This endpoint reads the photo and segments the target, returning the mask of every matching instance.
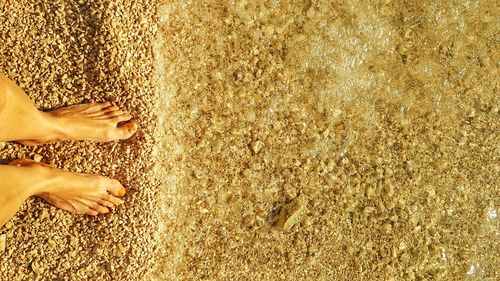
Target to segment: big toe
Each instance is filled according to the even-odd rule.
[[[109,199],[114,196],[114,197],[120,197],[125,195],[126,191],[125,189],[120,182],[116,180],[111,179],[106,182],[106,187],[108,192],[113,196],[109,196]],[[119,201],[115,201],[118,203],[119,203]]]
[[[137,132],[138,128],[137,124],[133,121],[130,121],[116,128],[120,139],[127,139],[131,137]]]

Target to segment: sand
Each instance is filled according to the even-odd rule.
[[[103,144],[73,141],[30,148],[12,143],[0,144],[0,160],[29,157],[72,171],[96,173],[120,179],[128,189],[126,204],[111,214],[94,218],[68,215],[35,198],[29,200],[0,233],[0,280],[499,280],[500,272],[499,220],[499,157],[498,34],[494,1],[362,1],[237,1],[158,1],[71,1],[2,1],[0,5],[0,69],[22,86],[39,107],[46,109],[92,100],[112,100],[135,114],[142,130],[133,140]]]
[[[6,234],[6,249],[0,255],[0,280],[141,280],[153,263],[154,252],[157,247],[155,235],[157,222],[158,205],[155,195],[158,185],[150,174],[155,161],[151,157],[155,141],[152,135],[156,123],[152,110],[157,95],[152,86],[152,55],[150,46],[156,31],[154,1],[141,1],[141,5],[123,1],[1,1],[0,8],[0,69],[21,86],[40,108],[47,109],[94,100],[99,101],[110,100],[132,112],[140,125],[140,132],[131,140],[101,144],[86,142],[68,142],[30,147],[8,142],[0,152],[0,158],[3,162],[17,158],[35,158],[56,167],[76,172],[93,173],[115,178],[121,181],[127,189],[125,204],[108,215],[95,217],[77,216],[58,210],[37,198],[30,199],[7,225],[0,229],[0,235]]]
[[[166,135],[163,151],[168,155],[164,165],[168,174],[165,192],[163,259],[156,276],[160,280],[498,280],[500,268],[499,224],[497,214],[499,206],[499,147],[498,45],[492,1],[251,1],[161,1],[157,15],[160,21],[154,61],[161,61],[159,80],[166,106],[164,124]],[[275,226],[277,213],[301,194],[309,199],[307,215],[287,232]]]

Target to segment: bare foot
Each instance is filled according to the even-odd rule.
[[[69,140],[87,140],[101,142],[107,142],[115,140],[130,138],[137,130],[137,124],[133,121],[131,121],[132,117],[129,113],[122,110],[117,106],[108,102],[102,103],[93,103],[76,105],[64,107],[53,111],[42,113],[42,117],[49,127],[54,128],[43,139],[23,140],[18,142],[27,145],[34,145],[58,141]],[[119,126],[123,122],[127,122],[125,123]]]
[[[9,165],[17,166],[30,167],[34,169],[33,173],[45,173],[50,180],[39,190],[35,194],[56,207],[70,212],[74,214],[81,214],[96,215],[100,213],[109,213],[109,208],[113,208],[123,203],[119,197],[125,194],[125,188],[116,180],[95,175],[75,173],[68,172],[51,167],[46,164],[36,162],[29,159],[20,159],[9,162]]]

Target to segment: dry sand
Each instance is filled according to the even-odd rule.
[[[0,234],[6,234],[6,248],[0,255],[0,280],[10,281],[45,280],[141,280],[153,263],[153,254],[157,244],[155,238],[158,208],[155,193],[158,185],[150,175],[154,161],[150,157],[154,144],[152,133],[156,122],[152,112],[156,97],[151,83],[152,71],[152,55],[150,46],[156,30],[154,1],[143,1],[133,4],[129,1],[18,1],[0,1],[0,69],[23,88],[39,107],[47,109],[94,100],[99,101],[110,100],[132,112],[138,120],[141,130],[132,140],[99,144],[88,142],[68,142],[30,147],[9,143],[0,151],[0,159],[5,160],[27,157],[36,158],[57,167],[77,172],[94,173],[116,178],[122,182],[128,190],[124,205],[108,215],[96,217],[76,216],[54,208],[39,199],[30,199],[7,225],[0,229]]]
[[[466,280],[496,280],[500,278],[499,212],[499,158],[498,34],[495,1],[358,1],[249,1],[159,1],[63,1],[1,1],[0,6],[0,69],[21,85],[40,108],[52,108],[91,100],[112,100],[136,114],[143,130],[134,140],[104,144],[72,142],[30,148],[10,143],[0,146],[0,160],[34,156],[57,167],[115,177],[129,188],[125,205],[112,214],[95,218],[72,216],[31,198],[8,225],[0,229],[0,251],[5,236],[5,250],[0,253],[0,280]],[[277,215],[295,210],[307,212],[287,231],[279,229]],[[298,198],[307,198],[306,208],[297,202]]]

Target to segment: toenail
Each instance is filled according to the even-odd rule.
[[[120,195],[118,196],[122,196],[125,195],[126,192],[124,188],[122,188],[120,189],[118,194]]]
[[[128,123],[130,124],[126,124],[128,125],[126,126],[130,133],[131,132],[136,131],[137,129],[137,125],[134,123]]]

